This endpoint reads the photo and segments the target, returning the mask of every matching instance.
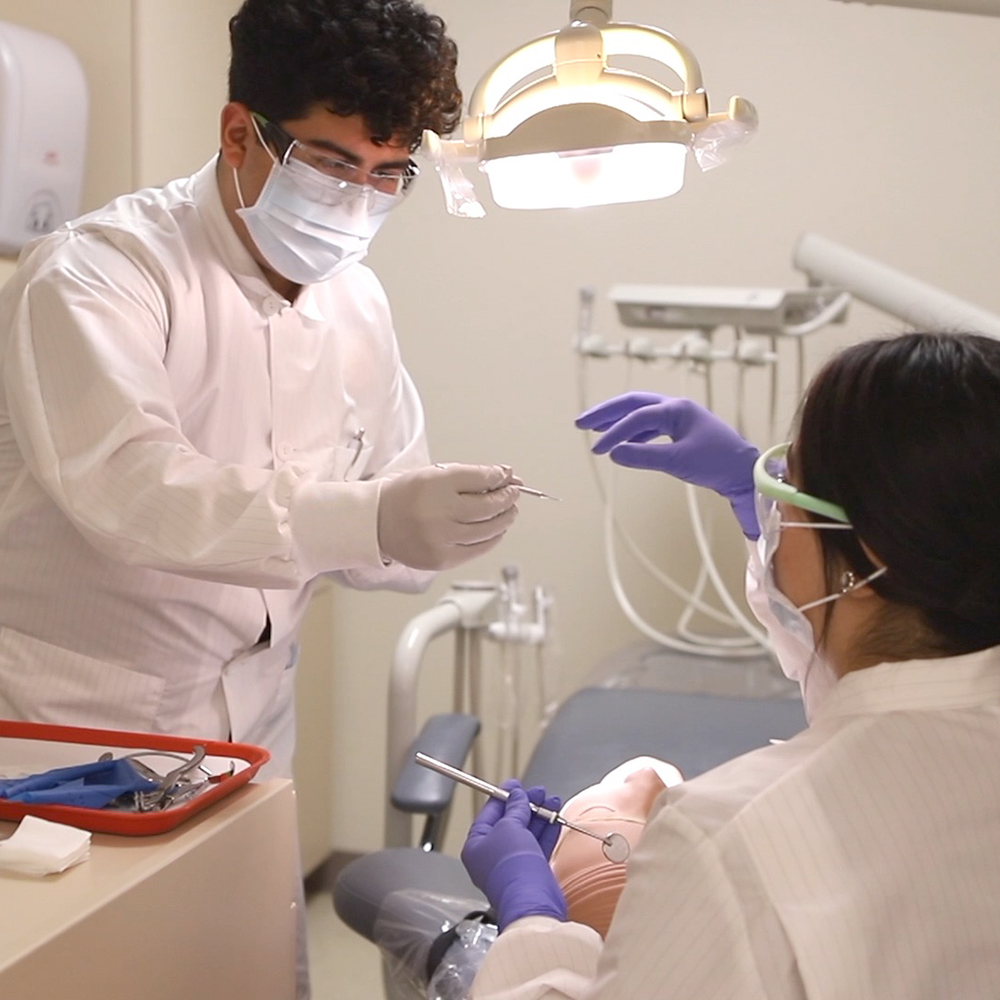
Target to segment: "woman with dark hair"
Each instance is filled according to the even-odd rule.
[[[474,983],[476,998],[766,998],[770,1000],[932,1000],[1000,997],[1000,393],[1000,342],[976,335],[917,333],[859,344],[835,356],[815,377],[800,409],[794,441],[760,454],[732,429],[694,402],[634,392],[602,403],[577,419],[578,426],[603,432],[593,448],[625,466],[660,470],[727,496],[749,541],[748,602],[768,632],[782,668],[801,685],[811,725],[794,738],[743,756],[660,794],[627,868],[625,886],[604,942],[593,929],[567,920],[563,895],[551,874],[523,790],[516,788],[506,804],[489,801],[470,830],[462,859],[497,911],[501,931]]]

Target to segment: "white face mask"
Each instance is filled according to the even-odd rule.
[[[751,543],[747,569],[746,596],[750,609],[767,632],[784,675],[800,684],[807,720],[811,720],[822,701],[837,682],[836,672],[817,646],[812,626],[804,611],[836,600],[853,590],[866,585],[886,572],[886,567],[881,567],[860,581],[854,580],[853,575],[845,575],[845,585],[841,591],[797,607],[780,591],[774,579],[773,561],[783,526],[793,530],[810,529],[833,529],[850,530],[851,525],[820,522],[781,522],[778,505],[765,501],[758,495],[758,513],[762,532],[756,543]]]
[[[276,272],[296,284],[304,285],[325,281],[366,256],[370,242],[385,219],[386,209],[373,215],[370,208],[371,198],[364,188],[337,182],[311,167],[292,158],[283,163],[273,157],[272,168],[255,204],[248,207],[244,203],[237,172],[234,168],[237,193],[242,207],[237,211],[264,259]]]

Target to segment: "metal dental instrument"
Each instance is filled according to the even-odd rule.
[[[193,794],[211,781],[213,775],[202,763],[206,755],[205,746],[197,745],[190,757],[167,751],[142,751],[126,755],[121,759],[128,759],[144,777],[157,782],[157,788],[132,793],[133,809],[139,812],[146,812],[164,809],[188,798]],[[141,756],[153,756],[179,759],[183,762],[163,776],[140,760]],[[191,781],[189,774],[197,768],[210,776],[196,783]],[[105,761],[113,759],[111,751],[100,754],[98,761]]]
[[[517,487],[519,491],[528,495],[544,499],[561,502],[561,498],[555,497],[542,491],[516,483],[512,483],[507,485],[513,485]],[[447,464],[443,463],[434,463],[434,468],[447,469]]]
[[[626,838],[618,833],[610,833],[606,837],[566,820],[560,813],[529,802],[531,810],[550,823],[558,823],[568,828],[596,839],[602,842],[602,848],[606,858],[613,863],[624,863],[630,855],[630,845]],[[421,765],[503,801],[508,800],[510,792],[494,784],[420,752],[415,752],[415,761]]]
[[[521,493],[523,493],[540,498],[554,501],[561,502],[561,498],[555,497],[539,490],[518,484],[514,484]]]

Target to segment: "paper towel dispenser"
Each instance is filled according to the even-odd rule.
[[[27,241],[48,232],[79,213],[87,133],[88,98],[86,78],[74,52],[60,40],[37,31],[0,21],[0,254],[16,254]]]

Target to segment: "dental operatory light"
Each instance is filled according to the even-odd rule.
[[[474,163],[487,175],[494,200],[500,207],[526,209],[579,207],[656,199],[675,194],[682,186],[689,151],[703,171],[719,165],[756,130],[756,113],[749,101],[733,96],[726,112],[710,114],[698,61],[680,41],[659,28],[612,21],[612,0],[571,0],[569,25],[522,45],[487,72],[473,91],[460,138],[445,139],[430,131],[424,133],[423,152],[433,160],[444,187],[449,213],[480,218],[485,212],[461,166]],[[638,57],[673,75],[665,83],[609,61]]]

